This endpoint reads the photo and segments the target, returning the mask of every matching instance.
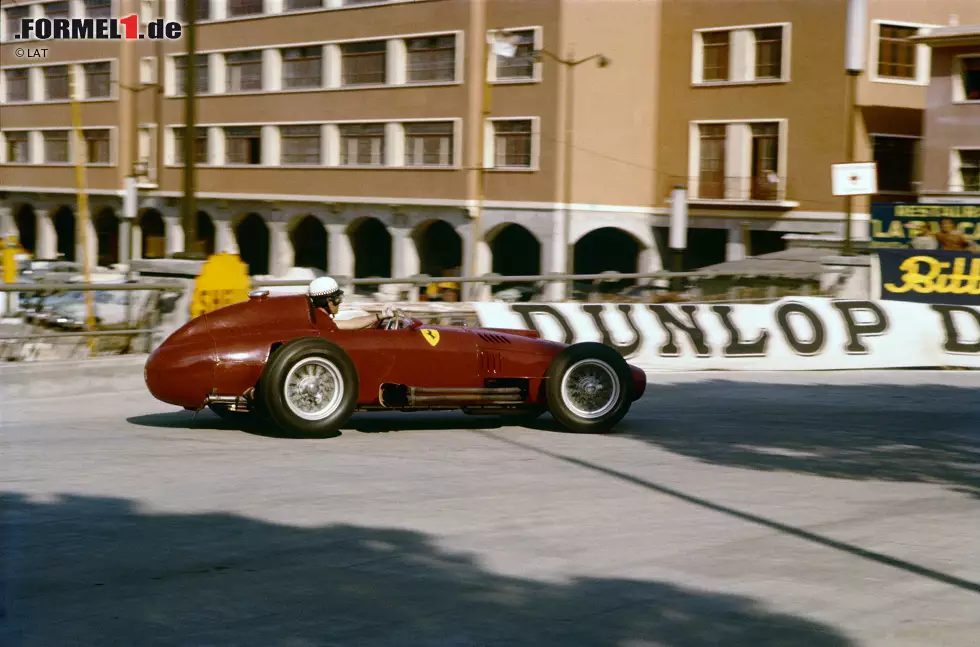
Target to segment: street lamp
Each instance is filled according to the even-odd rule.
[[[868,19],[868,0],[848,0],[847,11],[845,62],[845,70],[848,78],[846,107],[847,113],[846,150],[846,163],[853,163],[855,155],[855,143],[857,123],[857,79],[864,72],[865,62],[865,42]],[[848,194],[845,198],[845,239],[842,253],[846,256],[853,255],[852,228],[853,197]]]
[[[564,172],[562,191],[562,206],[556,251],[562,250],[566,274],[573,273],[569,241],[570,235],[572,172],[572,158],[574,123],[574,70],[580,65],[595,60],[598,68],[605,68],[611,64],[611,60],[602,54],[594,54],[577,60],[571,48],[565,59],[543,49],[532,52],[536,60],[546,57],[562,65],[565,72],[563,96],[564,120],[565,124],[564,141],[562,156]],[[560,281],[555,296],[556,300],[565,300],[567,293],[567,284]]]

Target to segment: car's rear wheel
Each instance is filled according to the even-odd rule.
[[[546,388],[550,412],[560,426],[571,431],[585,433],[606,433],[619,423],[629,410],[632,401],[633,381],[629,366],[619,353],[605,345],[593,342],[584,342],[570,346],[555,357],[548,370]]]
[[[276,350],[266,364],[258,384],[259,398],[264,413],[277,425],[288,433],[305,436],[321,437],[335,434],[348,420],[356,407],[359,387],[358,378],[353,362],[339,346],[321,338],[301,338],[288,343]]]

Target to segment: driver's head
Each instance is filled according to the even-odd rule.
[[[323,308],[332,315],[336,315],[339,310],[339,306],[343,298],[343,293],[338,284],[333,278],[327,277],[320,277],[313,280],[309,286],[308,291],[308,295],[312,303],[316,307]]]

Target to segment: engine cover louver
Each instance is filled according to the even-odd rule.
[[[501,353],[493,351],[480,351],[480,369],[483,374],[488,375],[499,375],[502,371],[502,357]]]
[[[490,343],[505,344],[511,344],[510,340],[505,336],[493,333],[478,333],[478,336],[485,341]]]

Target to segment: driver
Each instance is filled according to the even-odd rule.
[[[338,329],[345,330],[353,330],[369,328],[377,325],[383,318],[382,314],[368,314],[349,316],[342,315],[338,318],[339,308],[344,294],[335,280],[329,277],[318,277],[311,282],[308,289],[308,296],[314,306],[323,310],[330,315]]]

